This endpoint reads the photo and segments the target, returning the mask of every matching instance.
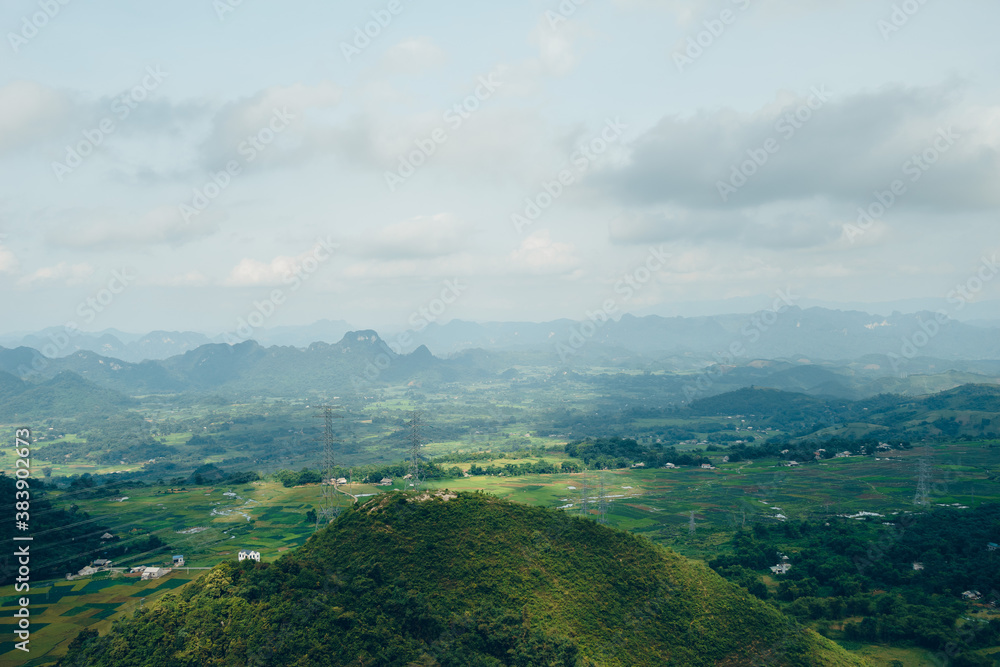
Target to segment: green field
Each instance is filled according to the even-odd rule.
[[[891,452],[884,456],[837,458],[791,468],[776,460],[722,464],[721,455],[710,455],[716,468],[630,469],[568,474],[517,476],[477,476],[426,482],[426,487],[482,491],[522,503],[582,512],[582,490],[587,487],[587,515],[599,519],[598,491],[603,479],[607,524],[641,534],[696,560],[707,561],[725,551],[735,529],[762,521],[770,523],[870,512],[887,516],[912,509],[918,464],[923,459],[929,463],[931,504],[971,507],[1000,500],[1000,486],[994,480],[997,454],[985,444],[962,442]],[[273,481],[260,481],[236,486],[151,486],[122,490],[129,499],[88,498],[69,492],[51,492],[52,501],[71,501],[116,533],[138,528],[138,535],[156,534],[170,545],[170,553],[184,553],[188,567],[209,567],[233,558],[243,547],[260,551],[267,561],[305,542],[314,529],[304,515],[321,504],[318,484],[287,488]],[[114,617],[131,612],[144,592],[150,602],[163,587],[181,585],[200,573],[179,572],[157,582],[98,579],[61,582],[32,589],[33,637],[30,657],[10,650],[11,642],[4,644],[3,665],[40,665],[64,652],[68,642],[84,627],[106,628]],[[925,650],[849,644],[878,664],[932,665]],[[543,456],[500,458],[440,464],[467,470],[472,465],[566,461],[566,455],[553,451]],[[354,484],[344,490],[361,497],[404,487],[402,479],[389,488]],[[10,625],[13,588],[1,589],[3,625]],[[437,444],[442,453],[481,448],[464,443]],[[123,559],[118,565],[159,565],[139,555]],[[689,530],[693,511],[694,531]]]
[[[114,620],[130,614],[142,604],[150,604],[165,592],[175,589],[200,576],[201,572],[177,570],[157,580],[142,581],[137,578],[90,578],[73,581],[42,582],[32,586],[28,596],[31,602],[31,637],[27,654],[14,648],[14,613],[19,595],[15,595],[11,585],[0,590],[0,664],[32,666],[50,664],[52,657],[63,654],[70,641],[83,629],[93,628],[104,634]]]

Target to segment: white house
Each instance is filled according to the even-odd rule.
[[[248,550],[241,550],[238,554],[238,560],[243,561],[249,559],[258,562],[260,561],[260,553],[256,551]]]

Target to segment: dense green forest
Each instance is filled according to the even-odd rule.
[[[178,593],[166,595],[160,603],[114,625],[108,636],[81,635],[60,666],[119,667],[194,665],[386,665],[436,665],[456,667],[627,665],[637,667],[674,663],[688,665],[751,664],[761,660],[776,666],[860,665],[845,651],[782,616],[778,611],[699,565],[658,547],[643,538],[556,511],[523,506],[481,494],[387,494],[353,507],[297,550],[272,563],[226,562]]]
[[[1000,603],[1000,552],[990,551],[986,545],[1000,541],[1000,504],[988,504],[969,510],[939,508],[925,513],[896,515],[888,521],[878,516],[814,522],[757,523],[752,530],[740,530],[732,539],[733,554],[720,556],[709,562],[712,568],[757,596],[777,602],[784,611],[804,621],[816,621],[827,629],[846,618],[855,618],[842,627],[846,639],[914,645],[937,652],[954,643],[964,651],[1000,644],[1000,621],[964,621],[969,611],[962,594],[968,591],[978,596],[974,603],[984,609],[995,609]],[[781,562],[780,555],[788,556],[791,570],[776,577],[780,582],[775,592],[770,594],[760,579],[769,567]],[[989,660],[966,653],[951,663],[957,666],[994,664]]]

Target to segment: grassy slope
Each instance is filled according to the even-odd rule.
[[[365,664],[360,654],[381,664],[405,665],[426,650],[433,654],[447,644],[456,619],[496,608],[516,612],[522,636],[541,629],[555,642],[571,642],[598,665],[861,665],[858,660],[816,634],[791,626],[777,611],[699,565],[632,535],[549,510],[523,506],[485,495],[465,494],[449,501],[427,495],[419,502],[400,493],[377,498],[342,516],[334,525],[276,564],[242,567],[227,563],[186,589],[182,599],[174,599],[72,657],[66,664],[111,665],[167,664],[166,655],[181,664],[247,664],[249,659],[263,660],[258,664]],[[147,654],[159,645],[158,663],[122,659],[137,649],[141,637]],[[309,655],[297,662],[290,661],[297,650]],[[186,637],[182,646],[173,640],[179,630]],[[286,623],[280,634],[263,631]],[[388,649],[383,637],[396,638]]]

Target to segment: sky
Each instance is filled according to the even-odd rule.
[[[233,331],[244,322],[260,328],[341,319],[363,328],[400,327],[421,312],[446,320],[511,321],[580,320],[611,303],[614,313],[749,312],[789,293],[804,304],[906,304],[945,299],[963,285],[971,302],[996,303],[1000,149],[1000,5],[991,0],[825,0],[509,0],[503,3],[434,3],[405,0],[352,2],[221,0],[122,3],[99,0],[6,0],[0,14],[0,298],[3,333],[66,325],[82,329]]]

